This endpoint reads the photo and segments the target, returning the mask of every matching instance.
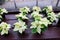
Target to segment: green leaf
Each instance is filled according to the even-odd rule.
[[[32,33],[36,33],[37,32],[37,28],[33,28],[32,31]]]
[[[41,30],[40,27],[37,27],[37,31],[40,35],[41,34]]]
[[[41,28],[41,32],[45,32],[48,28],[49,27],[43,27],[45,28]]]

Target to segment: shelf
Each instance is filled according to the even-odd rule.
[[[33,40],[37,39],[36,40],[40,39],[41,40],[47,39],[47,40],[51,39],[49,40],[54,40],[52,39],[56,40],[60,39],[60,27],[56,25],[57,26],[53,26],[49,27],[48,28],[44,33],[40,34],[32,34],[30,29],[28,28],[23,34],[19,34],[18,32],[14,32],[12,29],[12,28],[10,30],[8,35],[5,35],[1,36],[0,34],[0,40],[24,40],[22,39],[26,40],[30,40],[29,39]],[[12,25],[11,28],[12,26],[13,28],[13,24],[18,21],[16,20],[15,15],[17,14],[12,14],[14,13],[5,15],[5,22],[6,22]],[[27,24],[29,28],[29,25],[30,27],[30,22],[29,20]]]

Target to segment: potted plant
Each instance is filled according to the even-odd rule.
[[[50,12],[52,13],[47,13],[47,19],[51,22],[53,23],[56,19],[56,16],[54,12]]]
[[[52,25],[56,25],[57,23],[57,17],[55,13],[54,14],[52,6],[48,6],[46,7],[42,10],[42,14],[43,13],[46,18],[47,16],[47,18],[51,23],[52,21]]]
[[[18,20],[19,21],[23,21],[27,23],[28,19],[27,21],[28,17],[27,16],[30,11],[28,7],[22,7],[24,8],[20,8],[19,11],[22,12],[16,15],[16,16]]]
[[[41,8],[37,6],[34,6],[32,10],[32,11],[41,12]]]
[[[3,35],[8,34],[9,30],[11,25],[4,22],[3,21],[0,25],[0,34]]]
[[[38,14],[40,13],[35,11],[33,12],[32,12],[31,16],[32,16],[34,20],[39,20],[44,16],[42,14]]]
[[[28,17],[27,16],[28,12],[30,12],[29,8],[27,7],[23,7],[25,8],[21,8],[18,10],[22,13],[17,14],[16,16],[18,20],[18,22],[14,23],[14,29],[12,30],[17,31],[21,34],[27,29],[27,24],[26,26],[25,19],[27,22]]]
[[[47,22],[49,20],[46,20],[46,23],[45,21],[35,21],[30,24],[33,26],[29,27],[32,29],[32,33],[39,33],[40,34],[45,31],[48,27],[49,22]]]
[[[44,14],[44,16],[47,16],[47,13],[53,12],[53,10],[52,6],[48,6],[44,8],[43,7],[42,14]]]
[[[60,13],[56,14],[57,19],[57,23],[60,24]]]
[[[25,22],[21,21],[14,23],[14,27],[13,31],[16,31],[20,33],[21,35],[27,28],[27,24],[26,26]]]
[[[24,8],[20,8],[19,11],[24,15],[28,14],[29,11],[30,13],[30,9],[27,7],[22,7]]]
[[[36,12],[34,11],[31,15],[34,19],[35,20],[31,23],[31,27],[30,27],[32,31],[32,33],[37,33],[41,34],[43,32],[48,28],[48,24],[52,24],[51,23],[45,16],[44,18],[38,13],[40,12]]]
[[[20,13],[16,15],[16,16],[19,22],[20,21],[25,20],[29,18],[27,16],[22,14],[23,13]]]
[[[0,18],[1,22],[0,20],[1,23],[5,18],[5,14],[9,12],[4,8],[0,8]]]

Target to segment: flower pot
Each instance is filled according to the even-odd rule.
[[[28,24],[28,20],[26,19],[24,20],[23,21],[27,24]]]
[[[25,30],[22,34],[17,31],[17,34],[21,36],[21,35],[25,35],[25,33],[26,35]]]
[[[4,14],[2,16],[5,20],[5,14]]]
[[[37,35],[41,35],[39,36],[43,35],[43,32],[39,33],[41,34],[37,33],[32,33],[32,35],[36,36]]]
[[[60,26],[60,17],[57,24],[57,26]]]
[[[4,21],[5,21],[5,14],[1,15],[3,17],[0,19],[0,23]]]
[[[59,22],[59,19],[56,19],[52,24],[52,26],[56,26]]]
[[[2,17],[2,21],[6,20],[5,19],[5,14],[3,14]]]

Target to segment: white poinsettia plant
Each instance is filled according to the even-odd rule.
[[[48,6],[43,9],[43,14],[45,11],[46,14],[44,15],[46,15],[48,20],[53,23],[57,18],[56,14],[53,12],[52,6]]]
[[[3,21],[0,25],[0,33],[1,35],[8,34],[9,30],[11,26],[11,25],[4,22]]]
[[[38,12],[42,11],[41,10],[41,8],[37,6],[34,6],[32,10]]]
[[[46,11],[46,13],[52,12],[53,11],[52,6],[48,6],[44,8],[43,11]]]
[[[21,21],[14,23],[14,29],[12,30],[17,31],[22,34],[27,28],[27,24],[26,26],[25,22]]]
[[[41,18],[42,16],[43,18],[43,15],[38,13],[39,12],[35,12],[35,10],[31,15],[34,19],[35,20],[40,20]]]
[[[47,25],[52,23],[45,17],[43,18],[41,14],[38,13],[40,12],[35,12],[35,11],[30,15],[34,18],[34,22],[31,23],[31,27],[30,28],[32,29],[32,33],[39,33],[39,34],[43,31],[41,30],[45,31],[46,30],[42,30],[48,27],[49,26]]]
[[[16,16],[19,21],[22,20],[28,19],[28,17],[27,16],[22,14],[22,13],[18,14]]]
[[[23,7],[25,8],[21,8],[18,10],[22,13],[17,14],[16,16],[18,20],[23,20],[28,19],[27,14],[29,13],[27,12],[31,12],[30,11],[28,7]]]
[[[0,21],[2,21],[3,16],[2,15],[6,13],[8,13],[8,11],[4,8],[0,8]]]
[[[43,18],[39,21],[35,20],[35,21],[31,23],[31,27],[29,28],[31,28],[33,33],[37,33],[41,34],[42,30],[43,29],[47,28],[49,23],[50,24],[52,23],[50,22],[49,21],[47,18]],[[44,29],[43,31],[45,31]]]
[[[20,8],[19,10],[21,13],[25,13],[25,14],[31,11],[30,10],[28,7],[22,7],[24,8]]]
[[[0,15],[4,15],[2,14],[7,13],[9,12],[4,8],[0,8]]]
[[[57,18],[55,13],[53,12],[49,13],[47,13],[47,17],[50,22],[55,22],[53,21],[57,19]]]

